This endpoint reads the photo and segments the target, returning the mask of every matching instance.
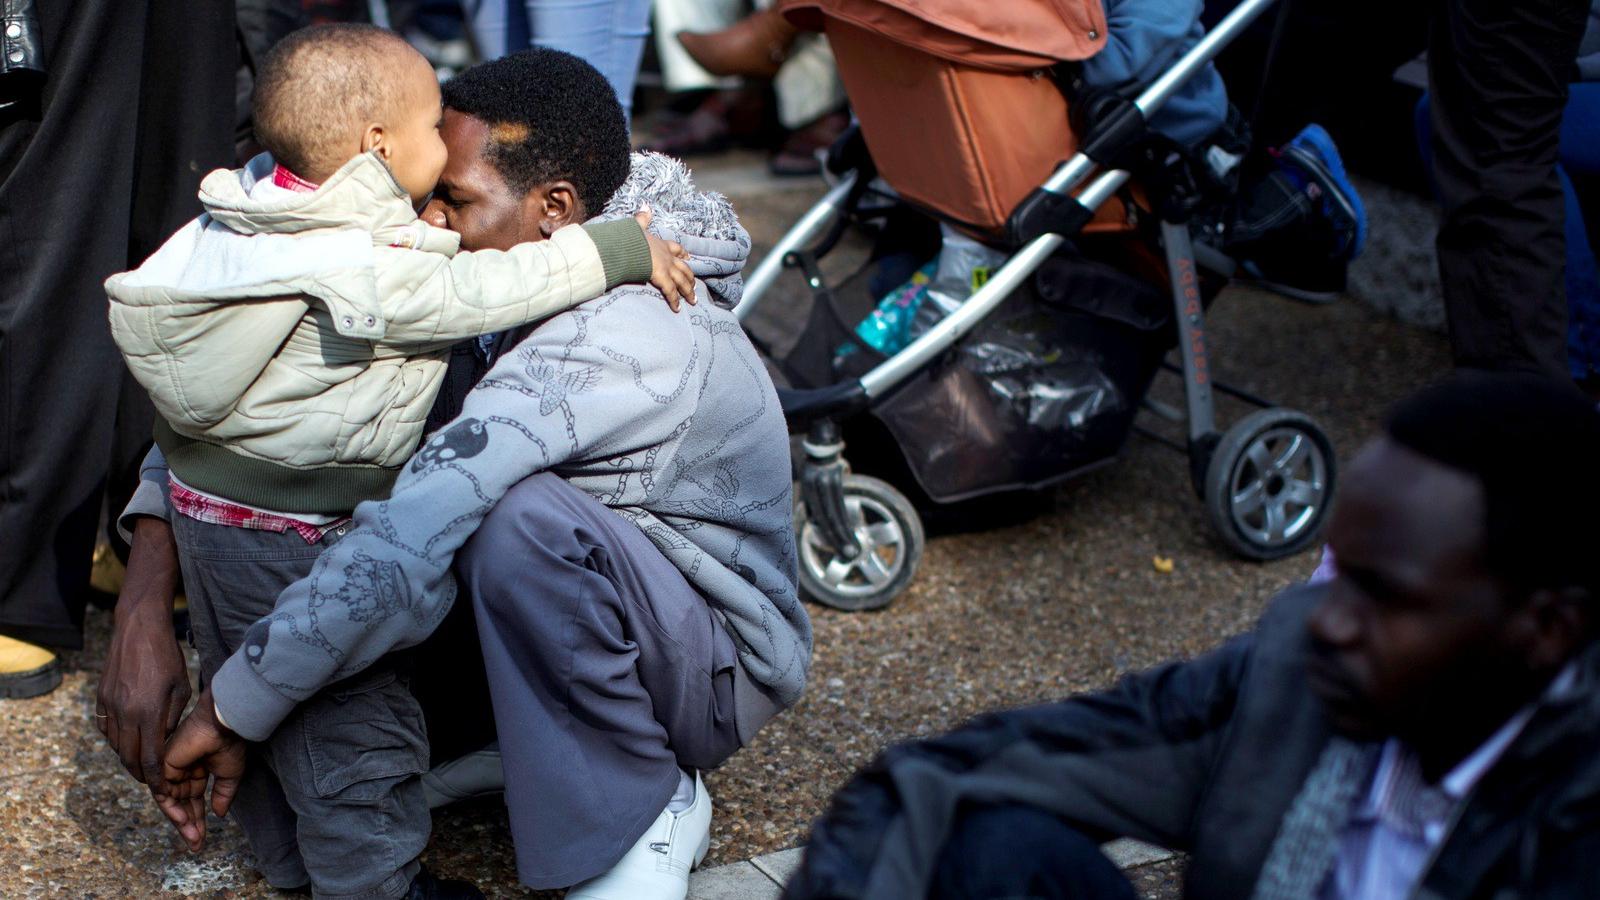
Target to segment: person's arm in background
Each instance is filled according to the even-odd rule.
[[[169,733],[175,728],[191,694],[185,659],[172,628],[173,603],[180,583],[178,557],[171,530],[165,461],[158,449],[152,448],[141,467],[140,484],[118,522],[131,546],[125,582],[116,604],[111,640],[97,694],[96,723],[133,778],[152,786],[162,784],[161,756]]]

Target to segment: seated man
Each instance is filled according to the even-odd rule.
[[[1403,402],[1348,468],[1329,537],[1340,563],[1333,581],[1289,588],[1272,603],[1255,630],[1198,659],[1139,673],[1101,694],[983,717],[946,736],[891,748],[843,788],[815,830],[802,868],[789,885],[789,898],[1135,897],[1132,887],[1095,845],[1110,837],[1129,836],[1189,853],[1185,897],[1198,898],[1600,897],[1600,653],[1594,511],[1600,504],[1600,414],[1571,388],[1530,376],[1500,375],[1450,381]]]
[[[788,438],[774,388],[732,313],[750,241],[724,198],[695,193],[681,164],[655,155],[631,159],[621,110],[603,77],[573,56],[537,49],[482,65],[445,84],[442,132],[450,157],[424,219],[460,233],[465,248],[490,251],[549,236],[564,224],[623,216],[648,205],[658,228],[689,249],[705,303],[674,317],[652,290],[616,290],[518,334],[483,342],[487,374],[464,397],[447,386],[439,401],[458,413],[406,464],[389,500],[362,504],[342,537],[324,549],[311,575],[288,589],[260,622],[213,622],[233,651],[167,745],[165,774],[152,788],[191,845],[204,834],[197,794],[209,769],[218,813],[248,778],[244,746],[294,724],[296,703],[390,652],[428,638],[456,597],[458,576],[476,613],[504,761],[506,792],[522,881],[538,889],[578,884],[570,898],[681,898],[709,839],[710,802],[697,772],[720,764],[803,690],[810,653],[810,625],[796,594]],[[391,746],[382,722],[372,722],[370,751],[358,761],[321,760],[316,734],[306,734],[317,785],[338,793],[365,779],[415,779],[425,766],[415,748]],[[273,884],[292,888],[296,849],[293,840],[255,851]],[[271,810],[293,835],[294,810]]]

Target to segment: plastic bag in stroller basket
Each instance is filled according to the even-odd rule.
[[[1166,298],[1147,284],[1105,264],[1062,255],[1046,263],[1036,282],[1016,292],[944,357],[912,377],[871,411],[885,426],[923,492],[936,501],[953,502],[998,491],[1041,487],[1113,458],[1124,443],[1137,408],[1172,338]],[[836,375],[857,375],[884,357],[865,348],[841,358],[852,371]]]

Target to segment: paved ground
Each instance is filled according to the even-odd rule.
[[[1248,627],[1272,593],[1312,570],[1312,553],[1263,566],[1233,559],[1211,536],[1187,479],[1185,458],[1162,445],[1135,438],[1120,463],[1053,491],[1030,514],[1008,524],[932,538],[920,577],[907,595],[885,612],[853,615],[814,608],[816,643],[812,688],[796,709],[774,721],[752,745],[707,779],[717,809],[709,867],[798,846],[832,790],[889,741],[946,730],[979,711],[1055,698],[1107,685],[1120,674],[1170,658],[1195,654]],[[157,896],[163,889],[201,896],[262,896],[270,893],[249,873],[236,830],[216,822],[213,845],[195,858],[177,849],[143,791],[121,771],[91,724],[93,693],[109,627],[109,616],[94,612],[88,622],[89,647],[70,658],[66,684],[51,697],[0,705],[0,897]],[[1222,377],[1318,417],[1344,456],[1374,430],[1385,405],[1445,370],[1449,359],[1437,332],[1398,323],[1351,301],[1318,308],[1285,302],[1258,291],[1235,288],[1221,297],[1210,320],[1215,364]],[[444,874],[474,878],[493,896],[518,896],[503,812],[496,802],[480,802],[438,814],[427,863]],[[779,190],[749,172],[750,158],[735,157],[706,179],[728,186],[759,244],[769,243],[809,202],[817,187]],[[1137,869],[1135,877],[1146,897],[1175,897],[1180,863],[1169,861]],[[1379,289],[1408,272],[1388,270],[1362,276]],[[1156,555],[1175,560],[1168,574],[1151,564]],[[1224,422],[1241,412],[1223,405]]]

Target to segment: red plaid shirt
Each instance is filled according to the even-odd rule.
[[[169,479],[171,501],[175,511],[197,521],[225,526],[282,533],[292,529],[308,543],[319,543],[328,530],[339,527],[351,520],[347,517],[320,525],[247,507],[204,495],[182,485],[175,480]]]
[[[311,192],[319,188],[317,184],[307,181],[281,165],[275,165],[272,175],[272,181],[274,185],[296,192]]]

